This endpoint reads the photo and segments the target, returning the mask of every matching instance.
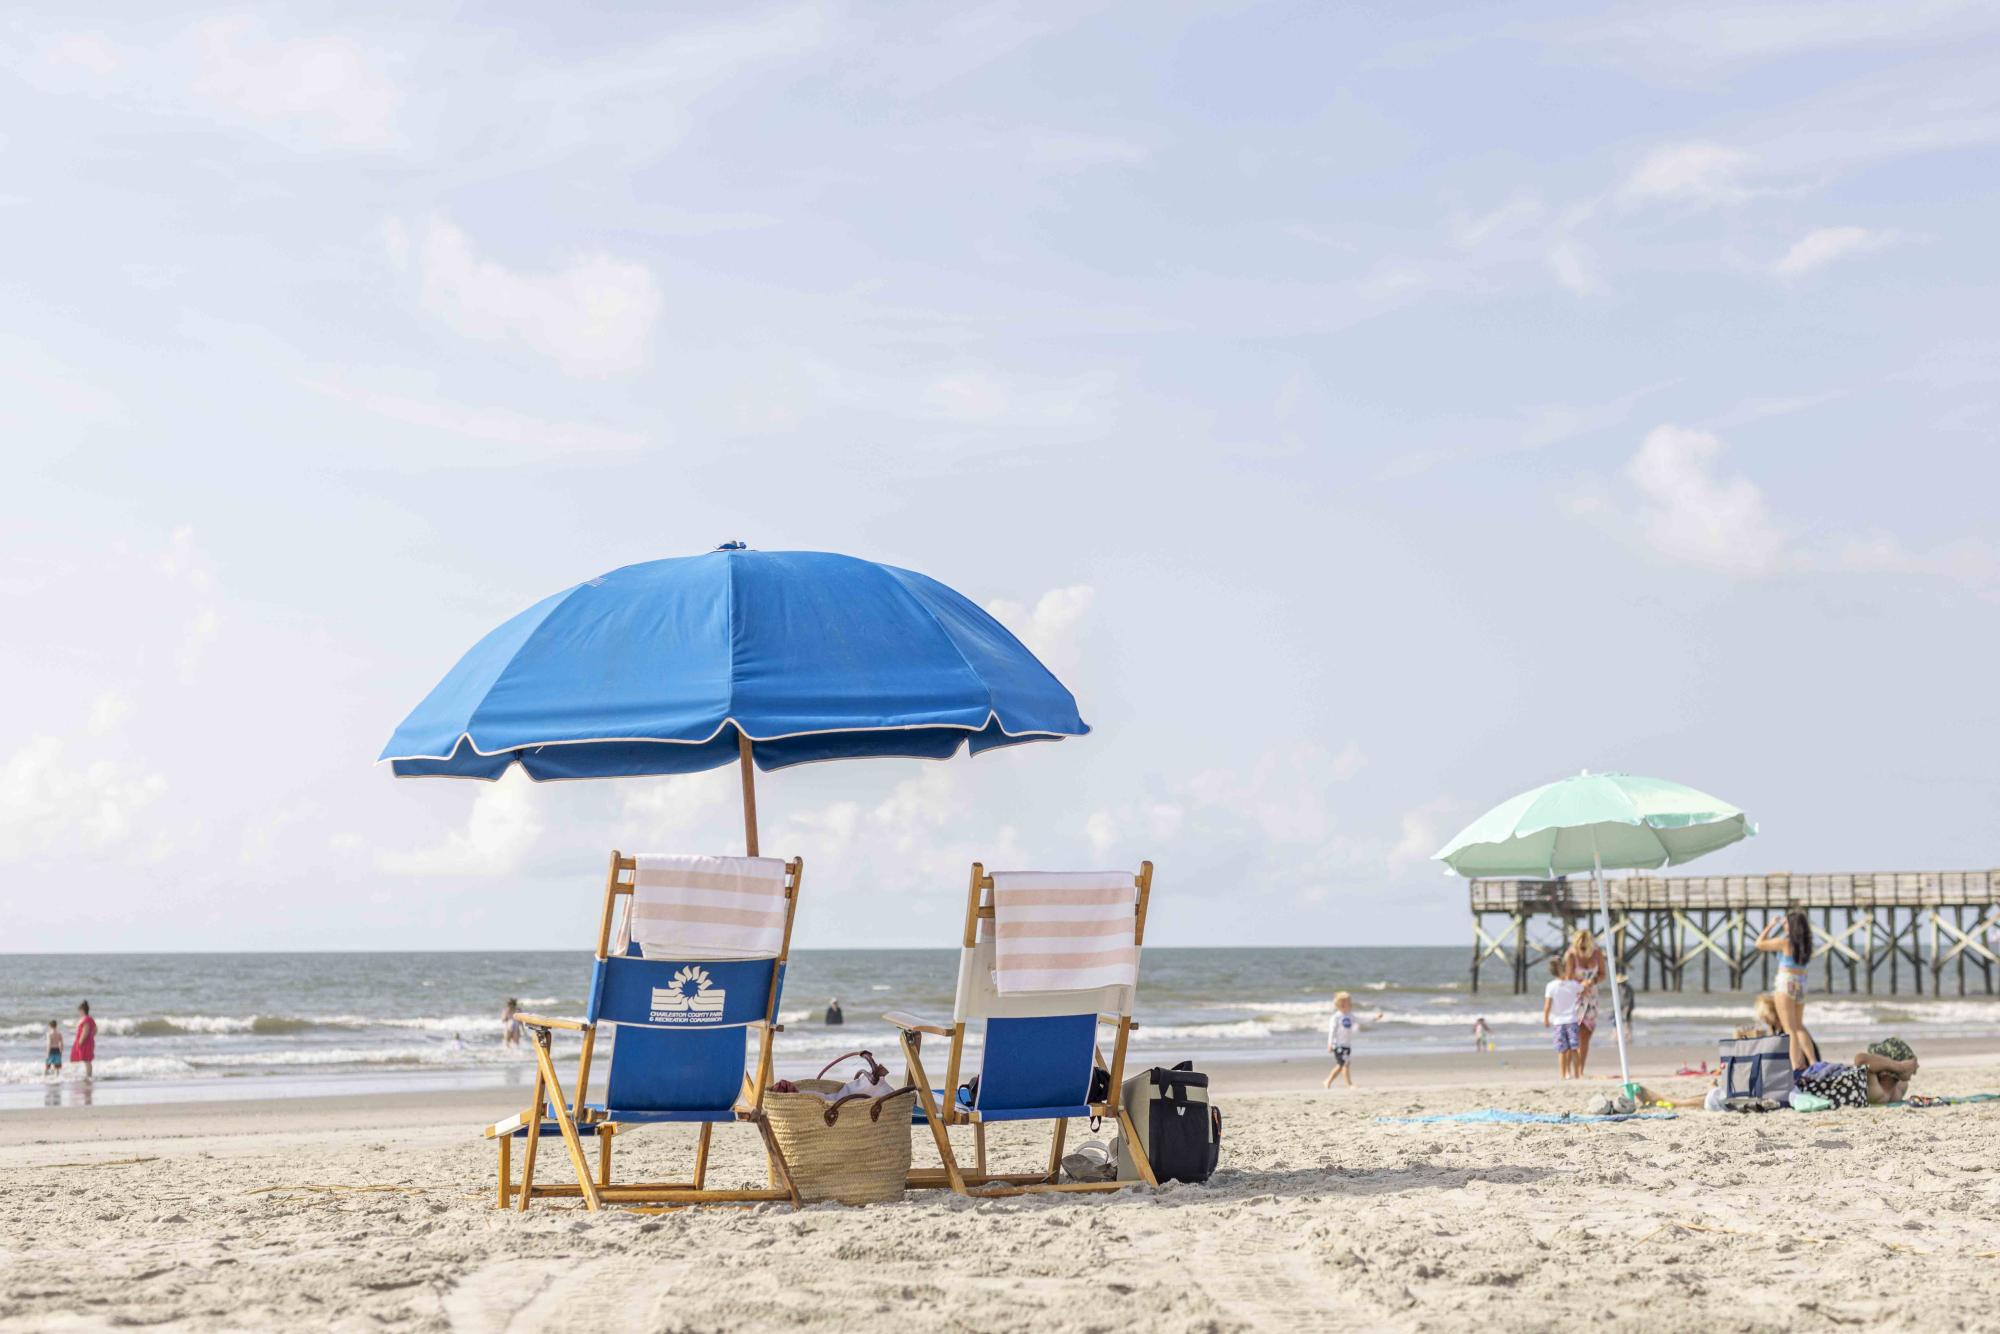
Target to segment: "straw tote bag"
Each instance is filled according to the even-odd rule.
[[[797,1092],[767,1092],[763,1106],[802,1203],[832,1200],[847,1204],[863,1204],[898,1199],[904,1194],[911,1162],[911,1133],[915,1094],[913,1084],[874,1098],[858,1092],[831,1102],[848,1081],[824,1078],[833,1067],[856,1056],[863,1059],[873,1080],[886,1084],[888,1071],[864,1050],[837,1057],[814,1079],[796,1081]]]

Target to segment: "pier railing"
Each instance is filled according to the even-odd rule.
[[[1961,996],[1971,983],[1993,995],[2000,961],[2000,870],[1709,876],[1619,876],[1606,879],[1617,966],[1638,989],[1684,990],[1698,971],[1701,989],[1768,989],[1772,956],[1754,949],[1755,938],[1770,916],[1799,907],[1813,921],[1816,943],[1814,962],[1829,990],[1875,992],[1879,978],[1891,994],[1908,988],[1942,995],[1948,970]],[[1474,879],[1469,886],[1475,929],[1470,978],[1477,991],[1483,968],[1504,967],[1517,994],[1540,986],[1535,972],[1581,926],[1598,931],[1598,906],[1588,878]]]

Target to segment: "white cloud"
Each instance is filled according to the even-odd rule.
[[[1531,193],[1521,192],[1487,213],[1474,216],[1455,215],[1449,226],[1454,244],[1463,249],[1477,248],[1491,241],[1508,239],[1535,230],[1547,217],[1549,209],[1541,198]]]
[[[1740,202],[1751,194],[1741,180],[1751,161],[1749,154],[1711,142],[1694,142],[1663,146],[1654,150],[1631,171],[1619,192],[1627,202],[1710,206]]]
[[[1447,836],[1443,821],[1455,804],[1451,799],[1441,797],[1405,812],[1400,818],[1398,839],[1385,853],[1384,863],[1391,873],[1400,873],[1425,864],[1442,845]]]
[[[1547,262],[1558,283],[1566,290],[1577,296],[1596,296],[1608,293],[1608,285],[1599,274],[1594,256],[1587,247],[1573,237],[1564,237],[1552,245],[1547,255]]]
[[[138,817],[164,795],[168,786],[166,778],[112,758],[74,759],[66,740],[53,736],[33,737],[0,763],[0,859],[13,860],[80,847],[102,853],[134,845]]]
[[[734,766],[692,774],[623,780],[618,787],[621,800],[620,832],[645,848],[686,851],[724,851],[723,841],[730,847],[741,846],[740,787]]]
[[[2000,592],[2000,549],[1978,539],[1960,539],[1925,550],[1913,550],[1893,534],[1822,531],[1812,534],[1774,512],[1760,486],[1744,475],[1723,475],[1720,465],[1725,443],[1712,432],[1664,424],[1649,433],[1624,472],[1639,496],[1639,505],[1629,515],[1600,500],[1581,511],[1598,517],[1635,523],[1650,546],[1671,559],[1742,577],[1763,577],[1783,572],[1816,573],[1901,574],[1940,579],[1987,594]]]
[[[379,856],[379,867],[386,872],[414,875],[500,875],[520,871],[539,840],[545,825],[532,782],[515,769],[496,782],[478,786],[463,828],[449,831],[440,842],[428,848],[404,852],[386,851]]]
[[[513,339],[554,360],[569,374],[596,379],[629,372],[644,364],[661,303],[658,285],[646,266],[600,254],[580,255],[550,272],[520,272],[477,253],[466,233],[441,218],[431,218],[414,241],[398,223],[384,228],[384,241],[393,263],[416,266],[423,305],[462,335],[485,340]]]
[[[1649,433],[1625,471],[1643,498],[1638,518],[1647,541],[1657,550],[1673,558],[1729,572],[1749,574],[1766,574],[1777,567],[1790,536],[1772,517],[1759,487],[1745,476],[1719,477],[1716,465],[1725,445],[1714,433],[1664,424]]]
[[[1017,601],[1003,599],[987,602],[985,610],[1005,625],[1045,664],[1067,666],[1075,661],[1076,638],[1094,602],[1094,588],[1079,584],[1052,589],[1042,595],[1031,608]]]
[[[1127,853],[1125,861],[1148,857],[1179,835],[1187,820],[1187,809],[1176,801],[1147,801],[1133,803],[1115,810],[1102,810],[1092,813],[1085,822],[1084,831],[1086,840],[1098,858],[1108,860],[1121,851]],[[1128,841],[1143,841],[1144,847],[1127,847]]]
[[[117,731],[132,714],[136,706],[133,697],[127,692],[116,689],[109,689],[99,693],[93,701],[86,729],[91,737],[102,737]]]
[[[400,140],[395,121],[402,94],[383,69],[383,58],[344,36],[288,37],[272,34],[260,18],[239,16],[210,19],[196,26],[187,39],[194,54],[190,90],[195,97],[276,138],[348,149],[392,147]]]
[[[1840,259],[1877,251],[1898,243],[1902,238],[1900,233],[1887,230],[1873,230],[1856,226],[1839,226],[1813,230],[1799,239],[1773,264],[1772,271],[1778,277],[1790,279],[1802,277]]]

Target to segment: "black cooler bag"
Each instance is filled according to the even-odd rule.
[[[1126,1079],[1121,1100],[1157,1180],[1197,1183],[1207,1180],[1218,1163],[1221,1133],[1221,1113],[1209,1103],[1208,1075],[1194,1071],[1190,1060],[1170,1068],[1152,1068]],[[1121,1137],[1117,1178],[1124,1181],[1141,1179],[1129,1147]]]

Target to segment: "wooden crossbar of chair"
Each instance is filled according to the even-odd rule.
[[[1068,1118],[1055,1118],[1047,1166],[1039,1172],[996,1173],[989,1170],[985,1139],[986,1123],[976,1108],[959,1106],[956,1099],[967,1029],[966,1019],[956,1016],[950,1026],[926,1023],[902,1011],[882,1016],[897,1028],[909,1073],[941,1159],[940,1169],[915,1169],[907,1179],[910,1187],[948,1187],[958,1193],[1000,1196],[1048,1192],[1079,1193],[1118,1190],[1137,1184],[1158,1185],[1121,1097],[1129,1034],[1138,1027],[1129,1014],[1097,1016],[1099,1024],[1113,1026],[1112,1056],[1107,1063],[1100,1048],[1094,1055],[1094,1067],[1109,1074],[1109,1100],[1088,1105],[1090,1116],[1115,1119],[1140,1173],[1140,1181],[1059,1182]],[[980,920],[994,920],[994,882],[981,863],[972,864],[962,939],[963,950],[976,948]],[[922,1042],[926,1034],[949,1040],[944,1086],[944,1106],[940,1106],[923,1063]],[[1142,947],[1154,866],[1146,860],[1135,877],[1134,944]],[[975,1171],[966,1171],[957,1160],[948,1133],[949,1127],[971,1125],[975,1139]]]
[[[768,1200],[801,1203],[789,1169],[762,1105],[772,1077],[774,1036],[784,1029],[776,1022],[781,971],[787,962],[803,867],[802,858],[786,862],[784,928],[779,952],[772,960],[765,1019],[747,1024],[760,1036],[754,1074],[747,1072],[733,1112],[736,1120],[756,1125],[767,1151],[774,1185],[769,1189],[707,1190],[705,1181],[714,1122],[699,1122],[693,1175],[689,1182],[614,1183],[612,1142],[625,1126],[585,1105],[597,1034],[595,1022],[522,1014],[515,1016],[530,1033],[536,1071],[530,1108],[516,1116],[487,1127],[483,1135],[499,1140],[498,1207],[525,1211],[533,1198],[581,1197],[589,1211],[608,1203],[733,1203]],[[620,901],[636,891],[637,858],[612,851],[595,953],[599,966],[609,957],[614,917]],[[537,1184],[533,1178],[544,1124],[551,1114],[576,1176],[576,1184]],[[582,1040],[572,1099],[566,1097],[552,1059],[551,1036],[555,1030],[579,1032]],[[511,1184],[512,1138],[525,1127],[520,1186]],[[581,1143],[585,1128],[597,1137],[599,1150],[597,1173],[590,1172]]]

